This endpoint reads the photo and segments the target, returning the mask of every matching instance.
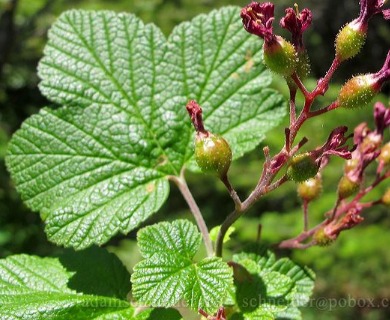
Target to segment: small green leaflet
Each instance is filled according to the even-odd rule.
[[[40,213],[46,224],[46,232],[50,240],[58,244],[79,249],[106,242],[117,233],[128,233],[160,208],[170,192],[167,178],[171,175],[178,175],[184,166],[194,169],[192,140],[193,132],[184,106],[189,99],[196,99],[204,109],[206,128],[218,134],[222,134],[230,144],[236,159],[251,150],[264,138],[264,134],[279,123],[286,112],[285,103],[281,96],[268,88],[271,78],[261,62],[261,41],[243,31],[237,7],[226,7],[177,26],[167,40],[155,25],[144,25],[135,15],[102,11],[70,11],[63,14],[51,28],[43,59],[39,63],[40,89],[47,98],[62,107],[43,109],[37,114],[26,120],[11,140],[6,159],[7,166],[23,200],[31,209]]]
[[[269,251],[265,251],[263,256],[244,253],[234,256],[233,259],[238,265],[234,266],[236,293],[236,302],[240,308],[240,312],[234,315],[232,319],[258,320],[279,319],[285,319],[298,320],[302,319],[301,314],[298,308],[304,306],[308,302],[314,286],[314,273],[308,268],[299,266],[287,258],[276,260],[274,254]]]
[[[138,263],[131,278],[133,286],[133,294],[139,303],[159,307],[171,307],[183,300],[195,311],[200,308],[212,314],[221,306],[228,293],[229,288],[233,285],[233,280],[231,268],[219,258],[207,258],[195,263],[193,259],[201,244],[201,235],[193,224],[185,220],[177,220],[171,223],[163,222],[140,230],[138,234],[138,243],[141,253],[145,259]]]

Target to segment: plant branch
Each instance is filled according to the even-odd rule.
[[[294,81],[297,86],[303,94],[305,97],[309,95],[309,93],[305,86],[304,85],[301,80],[296,73],[297,72],[294,72],[291,77]]]
[[[190,209],[190,210],[194,217],[200,231],[202,235],[208,256],[213,256],[214,254],[212,243],[210,238],[209,231],[198,206],[191,192],[188,187],[188,186],[184,177],[184,170],[182,170],[180,177],[174,176],[168,177],[176,184],[187,203]]]
[[[329,82],[334,73],[337,69],[340,66],[341,62],[337,57],[335,57],[330,67],[324,77],[319,80],[316,87],[309,95],[311,100],[313,100],[319,95],[324,95],[328,89],[329,85]]]
[[[241,208],[242,204],[242,203],[237,193],[233,187],[232,186],[226,174],[225,176],[221,178],[222,183],[223,182],[227,189],[229,193],[235,204],[235,208],[239,210]]]
[[[293,88],[290,87],[290,97],[289,101],[290,111],[290,124],[292,124],[296,119],[296,94],[297,92],[295,87]]]
[[[313,236],[317,230],[325,226],[331,222],[338,219],[345,213],[357,206],[358,202],[360,207],[366,208],[380,203],[382,201],[379,200],[367,203],[360,203],[359,202],[365,195],[371,191],[380,183],[386,179],[390,177],[390,172],[389,172],[377,178],[371,185],[364,189],[359,192],[349,203],[342,203],[338,200],[333,208],[324,215],[329,217],[311,229],[303,231],[302,233],[295,237],[282,241],[276,245],[279,248],[286,248],[303,249],[307,248],[316,244],[314,240],[308,243],[301,243],[304,241]]]

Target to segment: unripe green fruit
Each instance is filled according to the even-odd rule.
[[[297,55],[298,57],[298,61],[297,65],[296,70],[297,75],[302,79],[306,78],[307,76],[310,72],[310,60],[306,50],[300,52],[299,51]]]
[[[390,187],[389,190],[388,188],[382,197],[381,201],[382,201],[383,204],[389,207],[390,207]]]
[[[313,236],[313,238],[318,246],[328,246],[334,242],[334,239],[330,238],[324,231],[324,229],[318,229]]]
[[[320,194],[322,190],[322,182],[320,177],[316,176],[298,184],[297,191],[300,198],[307,201],[311,201],[317,198]]]
[[[365,42],[366,38],[366,33],[364,30],[360,30],[358,25],[351,22],[343,27],[338,34],[335,41],[336,54],[337,58],[341,61],[351,58],[357,55],[361,50]]]
[[[294,47],[291,43],[279,36],[276,36],[276,40],[271,43],[264,42],[263,48],[264,52],[264,62],[267,67],[272,71],[276,73],[284,76],[288,76],[292,74],[295,70],[297,65],[297,55]]]
[[[383,161],[384,164],[389,165],[390,163],[390,141],[381,148],[381,152],[379,156],[378,155],[378,160]]]
[[[225,139],[220,136],[209,133],[206,135],[202,133],[198,133],[196,137],[195,142],[195,159],[198,165],[203,172],[216,174],[220,177],[224,177],[226,175],[231,163],[232,159],[232,153],[229,145]]]
[[[357,159],[350,159],[346,161],[344,167],[344,172],[347,173],[348,173],[356,168],[359,162]]]
[[[381,146],[382,142],[382,136],[378,134],[379,135],[368,135],[364,138],[359,147],[361,151],[362,150],[364,153],[364,150],[373,150],[377,149]]]
[[[340,180],[338,186],[338,195],[340,199],[343,199],[348,197],[352,195],[358,191],[360,186],[361,185],[357,182],[352,181],[347,177],[349,176],[343,176]]]
[[[337,99],[340,107],[351,109],[363,107],[369,103],[378,92],[375,85],[374,87],[375,82],[370,74],[365,75],[361,75],[353,77],[344,84],[339,93],[338,99]]]
[[[317,174],[318,170],[318,166],[314,159],[307,153],[304,154],[296,155],[290,161],[289,165],[287,169],[287,175],[289,179],[298,182],[302,182],[309,179],[313,177]]]

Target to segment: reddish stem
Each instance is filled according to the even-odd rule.
[[[308,219],[308,202],[305,198],[303,201],[303,210],[304,224],[304,228],[303,229],[305,233],[308,229],[308,224],[309,226]]]
[[[333,209],[326,213],[325,216],[333,216],[330,218],[326,219],[311,229],[303,232],[297,236],[290,239],[285,240],[276,245],[280,248],[300,249],[304,249],[309,247],[315,245],[314,241],[307,243],[302,243],[314,235],[315,232],[319,229],[330,223],[332,221],[339,218],[351,209],[355,207],[358,202],[368,193],[380,183],[384,180],[390,177],[390,171],[382,176],[377,178],[370,186],[360,191],[354,198],[351,202],[347,203],[342,203],[341,206],[339,200]],[[380,203],[380,200],[367,203],[359,203],[362,207],[367,208]]]

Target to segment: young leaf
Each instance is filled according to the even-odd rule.
[[[92,319],[130,319],[121,317],[122,312],[128,315],[133,315],[134,311],[130,304],[126,301],[103,296],[89,295],[85,295],[70,289],[67,285],[68,280],[73,276],[73,272],[67,271],[61,264],[57,258],[41,258],[33,256],[21,255],[17,255],[0,260],[0,319],[13,319],[36,320],[40,319],[57,320],[73,319],[77,320]]]
[[[194,310],[202,309],[214,313],[222,303],[232,285],[232,271],[220,258],[206,258],[197,263],[193,259],[200,245],[200,235],[193,223],[183,220],[178,220],[171,223],[166,222],[147,227],[139,231],[138,238],[141,254],[146,258],[136,265],[131,279],[133,284],[133,295],[139,302],[158,307],[169,307],[174,305],[182,299]]]
[[[238,7],[228,7],[194,19],[177,27],[167,40],[155,25],[145,25],[133,15],[109,12],[71,11],[64,13],[53,26],[39,67],[40,89],[49,100],[64,106],[54,109],[46,108],[26,121],[11,140],[6,161],[17,188],[26,204],[35,211],[39,211],[46,223],[46,232],[51,240],[64,246],[82,249],[94,244],[102,244],[118,233],[128,233],[160,208],[169,194],[168,175],[178,175],[184,166],[191,166],[193,130],[187,118],[184,104],[193,97],[203,106],[207,127],[215,133],[222,134],[231,144],[235,158],[254,148],[264,136],[265,132],[279,123],[285,112],[284,100],[273,91],[265,88],[270,82],[270,76],[261,63],[261,43],[242,30]]]
[[[298,307],[304,306],[308,302],[314,286],[314,275],[312,271],[307,268],[300,267],[287,258],[276,260],[274,255],[268,251],[263,257],[244,253],[234,256],[233,260],[245,268],[250,275],[251,279],[235,279],[236,293],[236,300],[241,312],[236,317],[242,316],[245,320],[264,319],[301,319],[301,315]]]

